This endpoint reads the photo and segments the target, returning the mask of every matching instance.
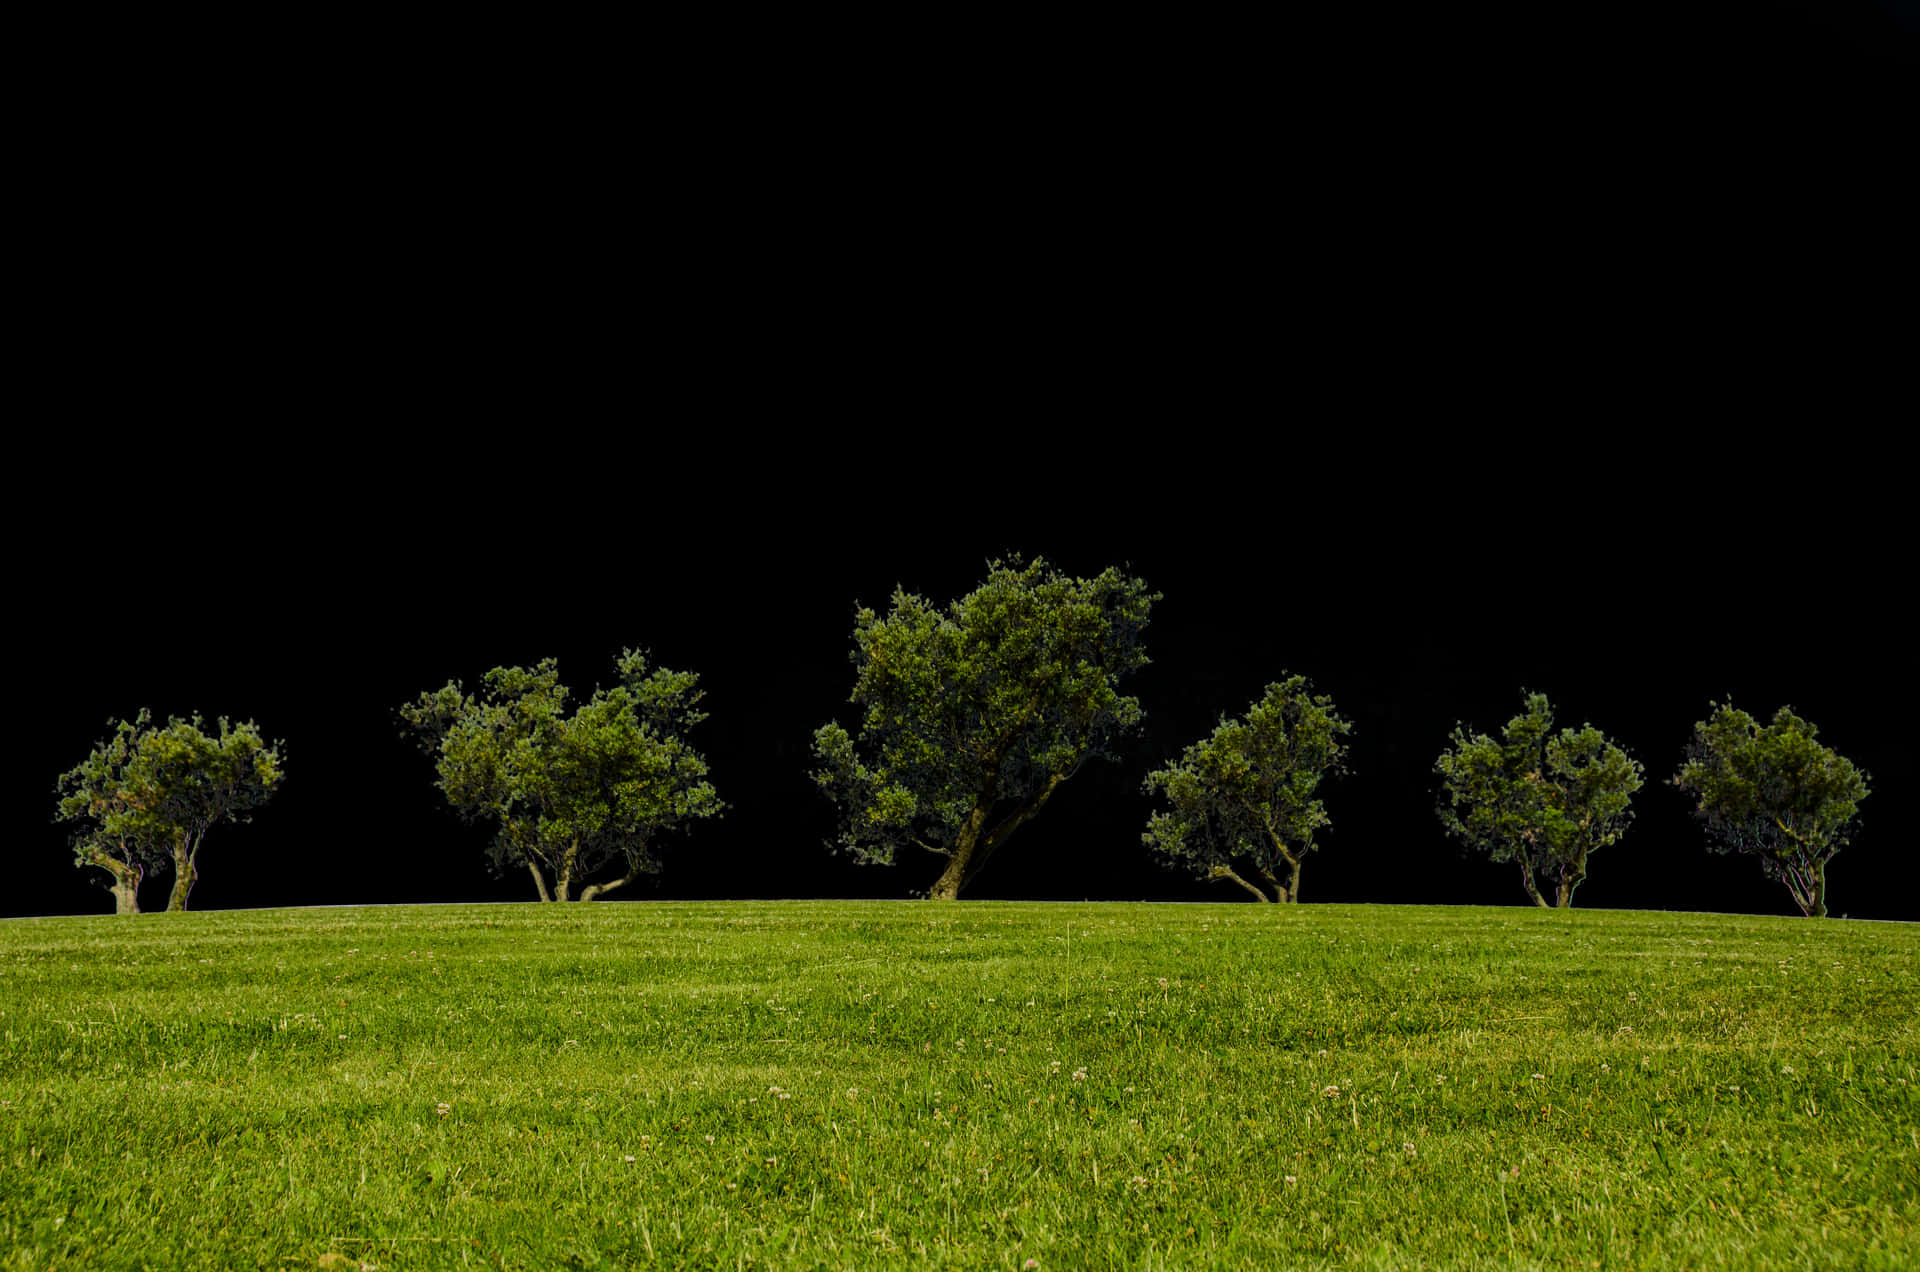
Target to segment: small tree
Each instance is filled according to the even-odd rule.
[[[1764,729],[1748,714],[1728,705],[1713,704],[1709,720],[1697,723],[1682,766],[1670,784],[1696,797],[1695,816],[1704,823],[1711,851],[1754,854],[1769,877],[1784,883],[1805,916],[1826,917],[1826,865],[1849,841],[1846,834],[1858,814],[1858,802],[1869,793],[1867,773],[1816,740],[1817,727],[1782,706]]]
[[[1453,746],[1436,761],[1449,804],[1436,810],[1447,833],[1496,862],[1518,861],[1527,895],[1539,906],[1547,906],[1535,874],[1545,873],[1555,891],[1555,906],[1568,909],[1578,885],[1586,878],[1591,853],[1616,841],[1631,822],[1630,799],[1643,783],[1643,767],[1589,724],[1552,735],[1553,710],[1545,694],[1526,694],[1526,710],[1508,722],[1500,742],[1481,734],[1470,736],[1458,725],[1451,735]]]
[[[399,709],[436,765],[439,786],[455,810],[468,820],[492,820],[500,827],[490,853],[496,875],[524,865],[533,876],[541,901],[569,901],[576,883],[585,883],[577,899],[588,902],[660,869],[654,850],[656,837],[693,820],[717,816],[726,809],[707,780],[707,762],[682,736],[707,716],[694,708],[703,696],[694,674],[649,667],[644,651],[626,650],[618,661],[619,683],[566,714],[567,688],[559,683],[555,659],[545,660],[532,669],[500,667],[486,673],[480,694],[470,695],[455,681]],[[612,862],[625,871],[611,881],[585,882]]]
[[[1262,901],[1297,902],[1303,859],[1316,848],[1314,833],[1331,822],[1315,791],[1324,773],[1346,773],[1345,757],[1351,724],[1336,715],[1330,697],[1313,695],[1307,678],[1295,676],[1270,684],[1242,721],[1223,719],[1209,738],[1188,746],[1176,762],[1148,775],[1145,790],[1166,796],[1173,810],[1153,814],[1142,840],[1169,860],[1187,863],[1201,878],[1229,880]],[[1242,861],[1275,891],[1272,899],[1234,866]]]
[[[885,618],[864,607],[856,612],[853,703],[861,709],[858,740],[836,722],[821,727],[814,737],[815,781],[842,811],[837,847],[864,863],[891,864],[901,846],[916,845],[947,862],[929,895],[954,900],[1017,830],[1092,756],[1111,757],[1114,739],[1139,726],[1138,700],[1117,694],[1116,681],[1147,663],[1141,637],[1157,595],[1113,567],[1088,580],[1066,577],[1039,559],[1025,565],[1017,558],[1009,565],[992,561],[985,583],[944,610],[899,589]]]
[[[160,828],[146,812],[143,777],[138,768],[138,738],[149,727],[149,713],[143,709],[133,721],[113,721],[114,733],[95,747],[86,760],[57,779],[58,807],[57,820],[81,823],[71,834],[76,866],[104,870],[117,914],[139,914],[138,889],[147,873],[164,865],[169,857],[169,845]]]
[[[114,734],[58,781],[59,819],[81,823],[73,838],[77,865],[106,870],[118,913],[139,913],[137,891],[147,871],[168,864],[175,874],[167,910],[184,911],[198,876],[198,856],[207,831],[220,820],[243,821],[278,788],[284,776],[281,741],[269,744],[251,721],[234,726],[221,717],[214,736],[202,731],[202,718],[170,719],[165,728],[155,727],[144,708],[132,722],[117,722]]]

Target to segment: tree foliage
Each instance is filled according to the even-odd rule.
[[[1160,855],[1189,866],[1202,878],[1229,880],[1265,902],[1270,899],[1246,874],[1262,877],[1280,902],[1298,901],[1303,859],[1316,848],[1315,833],[1332,821],[1316,793],[1323,775],[1344,773],[1350,723],[1337,715],[1330,697],[1313,694],[1308,679],[1296,675],[1271,684],[1243,719],[1223,719],[1210,737],[1188,746],[1177,761],[1148,775],[1144,788],[1165,797],[1172,810],[1153,814],[1142,840]]]
[[[984,584],[944,609],[899,589],[886,616],[864,607],[856,611],[853,702],[860,710],[857,738],[836,722],[815,732],[813,778],[843,814],[836,846],[861,862],[890,864],[903,846],[918,846],[947,862],[930,896],[953,900],[1015,832],[1092,756],[1111,757],[1114,741],[1140,725],[1138,700],[1117,693],[1119,678],[1147,664],[1142,637],[1157,593],[1113,567],[1092,578],[1070,578],[1037,559],[1026,565],[1017,559],[991,562]]]
[[[1868,794],[1868,774],[1816,739],[1818,728],[1783,705],[1766,727],[1732,705],[1712,704],[1710,719],[1696,724],[1680,770],[1670,783],[1696,798],[1695,816],[1703,822],[1712,851],[1746,853],[1757,857],[1768,876],[1784,884],[1804,914],[1815,918],[1827,915],[1826,865],[1849,841],[1847,833],[1858,815],[1858,802]]]
[[[1552,733],[1553,710],[1545,694],[1525,694],[1525,711],[1508,721],[1501,740],[1455,728],[1450,747],[1435,764],[1449,802],[1436,810],[1446,831],[1472,850],[1486,853],[1493,862],[1518,862],[1527,894],[1540,906],[1547,906],[1535,876],[1544,874],[1555,891],[1555,906],[1569,908],[1575,890],[1587,876],[1590,853],[1615,842],[1631,823],[1630,797],[1643,785],[1644,768],[1589,724]]]
[[[145,708],[131,721],[112,722],[114,733],[94,748],[86,760],[58,778],[58,819],[76,823],[72,841],[77,865],[106,871],[119,913],[138,913],[137,889],[149,871],[169,866],[175,875],[167,909],[183,912],[198,875],[199,853],[208,829],[221,820],[245,821],[284,781],[283,742],[268,743],[252,722],[235,725],[220,717],[214,734],[207,733],[199,716],[155,726]]]
[[[533,668],[499,667],[487,672],[476,695],[453,681],[399,709],[436,767],[439,787],[462,817],[498,823],[490,859],[497,875],[524,866],[532,873],[542,900],[570,901],[576,884],[586,884],[578,899],[589,900],[658,870],[656,838],[697,819],[717,816],[726,809],[707,780],[707,762],[685,739],[685,733],[704,719],[696,674],[649,667],[645,651],[625,650],[617,661],[618,683],[567,713],[568,689],[559,682],[556,660],[546,659]],[[609,882],[586,882],[613,862],[625,872]]]

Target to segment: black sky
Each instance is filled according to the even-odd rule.
[[[1535,688],[1647,764],[1634,830],[1596,859],[1582,905],[1791,912],[1752,861],[1710,856],[1666,779],[1711,699],[1764,715],[1789,702],[1874,778],[1860,833],[1831,871],[1835,913],[1920,919],[1904,828],[1913,823],[1910,341],[1886,308],[1902,292],[1888,200],[1893,109],[1911,78],[1911,39],[1889,6],[1777,6],[1732,27],[1696,8],[1661,36],[1649,26],[1395,17],[1385,34],[1330,19],[1252,54],[1243,33],[1188,31],[1078,46],[1051,31],[979,63],[794,64],[759,45],[651,96],[607,88],[626,129],[556,107],[513,129],[510,87],[430,102],[396,71],[385,116],[361,95],[296,102],[263,134],[228,110],[200,151],[105,128],[152,178],[122,220],[83,200],[46,208],[53,271],[29,354],[42,452],[17,454],[11,520],[21,709],[3,796],[12,864],[0,914],[106,912],[111,898],[74,868],[52,817],[54,777],[134,710],[248,717],[288,744],[288,785],[252,822],[209,835],[195,907],[525,898],[530,882],[486,876],[483,830],[453,820],[392,712],[423,689],[548,656],[585,693],[627,644],[702,676],[712,717],[695,733],[732,812],[672,845],[646,897],[912,896],[934,878],[932,859],[879,871],[827,856],[832,812],[804,778],[811,731],[845,710],[853,605],[883,605],[895,584],[944,602],[978,584],[991,557],[1039,554],[1078,574],[1124,563],[1161,591],[1136,692],[1149,728],[1123,763],[1084,770],[977,881],[976,897],[1234,899],[1154,865],[1141,848],[1143,774],[1287,671],[1309,674],[1356,724],[1353,774],[1326,790],[1335,828],[1303,877],[1308,901],[1519,903],[1511,871],[1463,858],[1434,822],[1432,762],[1455,722],[1495,731]]]

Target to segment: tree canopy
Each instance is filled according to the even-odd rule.
[[[1142,840],[1168,860],[1185,863],[1202,878],[1228,880],[1265,902],[1270,899],[1246,874],[1264,879],[1280,902],[1298,901],[1303,859],[1316,848],[1315,833],[1332,822],[1316,792],[1323,775],[1345,773],[1346,742],[1352,724],[1336,715],[1330,696],[1314,695],[1306,677],[1294,676],[1272,683],[1243,719],[1223,719],[1210,737],[1188,746],[1178,760],[1148,775],[1145,790],[1165,796],[1172,810],[1153,814]]]
[[[1089,757],[1111,757],[1116,739],[1137,728],[1143,715],[1136,699],[1119,695],[1117,681],[1148,663],[1142,637],[1157,595],[1115,567],[1090,578],[1071,578],[1037,559],[990,562],[986,582],[944,609],[897,588],[888,615],[860,607],[855,616],[852,702],[860,709],[857,738],[836,722],[816,730],[814,780],[842,812],[836,847],[862,862],[891,864],[902,847],[917,846],[947,862],[929,894],[936,899],[955,899],[1006,842]]]
[[[58,778],[58,819],[77,823],[73,836],[76,865],[105,870],[119,913],[138,913],[138,887],[150,869],[169,865],[175,874],[167,909],[183,912],[198,875],[199,853],[208,829],[221,820],[243,821],[278,788],[284,777],[283,742],[268,743],[252,722],[234,725],[222,717],[213,736],[202,730],[202,717],[170,718],[165,727],[153,725],[149,712],[143,708],[133,721],[112,722],[114,733],[94,748],[86,760]]]
[[[1643,784],[1644,768],[1589,724],[1552,734],[1553,710],[1545,694],[1525,694],[1525,711],[1509,720],[1500,740],[1454,728],[1451,747],[1435,763],[1449,803],[1436,810],[1446,831],[1472,850],[1482,852],[1495,862],[1518,862],[1527,895],[1538,905],[1547,906],[1535,875],[1546,874],[1558,908],[1570,907],[1575,890],[1587,876],[1590,853],[1615,842],[1632,821],[1631,797]]]
[[[477,695],[453,681],[399,709],[435,765],[439,787],[462,817],[498,823],[490,857],[496,874],[524,866],[531,872],[542,900],[572,900],[575,884],[586,884],[578,899],[591,900],[659,869],[656,838],[694,820],[718,816],[726,808],[707,779],[707,762],[683,737],[704,718],[696,674],[649,667],[645,651],[624,650],[617,662],[618,681],[567,714],[568,689],[559,682],[556,660],[546,659],[533,668],[499,667],[487,672]],[[614,862],[624,871],[612,881],[586,882]]]
[[[1770,878],[1783,883],[1805,916],[1827,916],[1826,864],[1849,842],[1848,833],[1858,814],[1858,802],[1869,794],[1868,774],[1816,739],[1818,728],[1783,705],[1766,727],[1732,705],[1713,704],[1709,720],[1697,723],[1681,768],[1670,783],[1696,798],[1695,816],[1704,824],[1710,850],[1755,855]]]

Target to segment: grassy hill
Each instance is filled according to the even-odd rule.
[[[1904,1268],[1920,1265],[1919,926],[1694,914],[1477,908],[812,901],[362,908],[16,920],[0,923],[0,1268],[1682,1268]]]

